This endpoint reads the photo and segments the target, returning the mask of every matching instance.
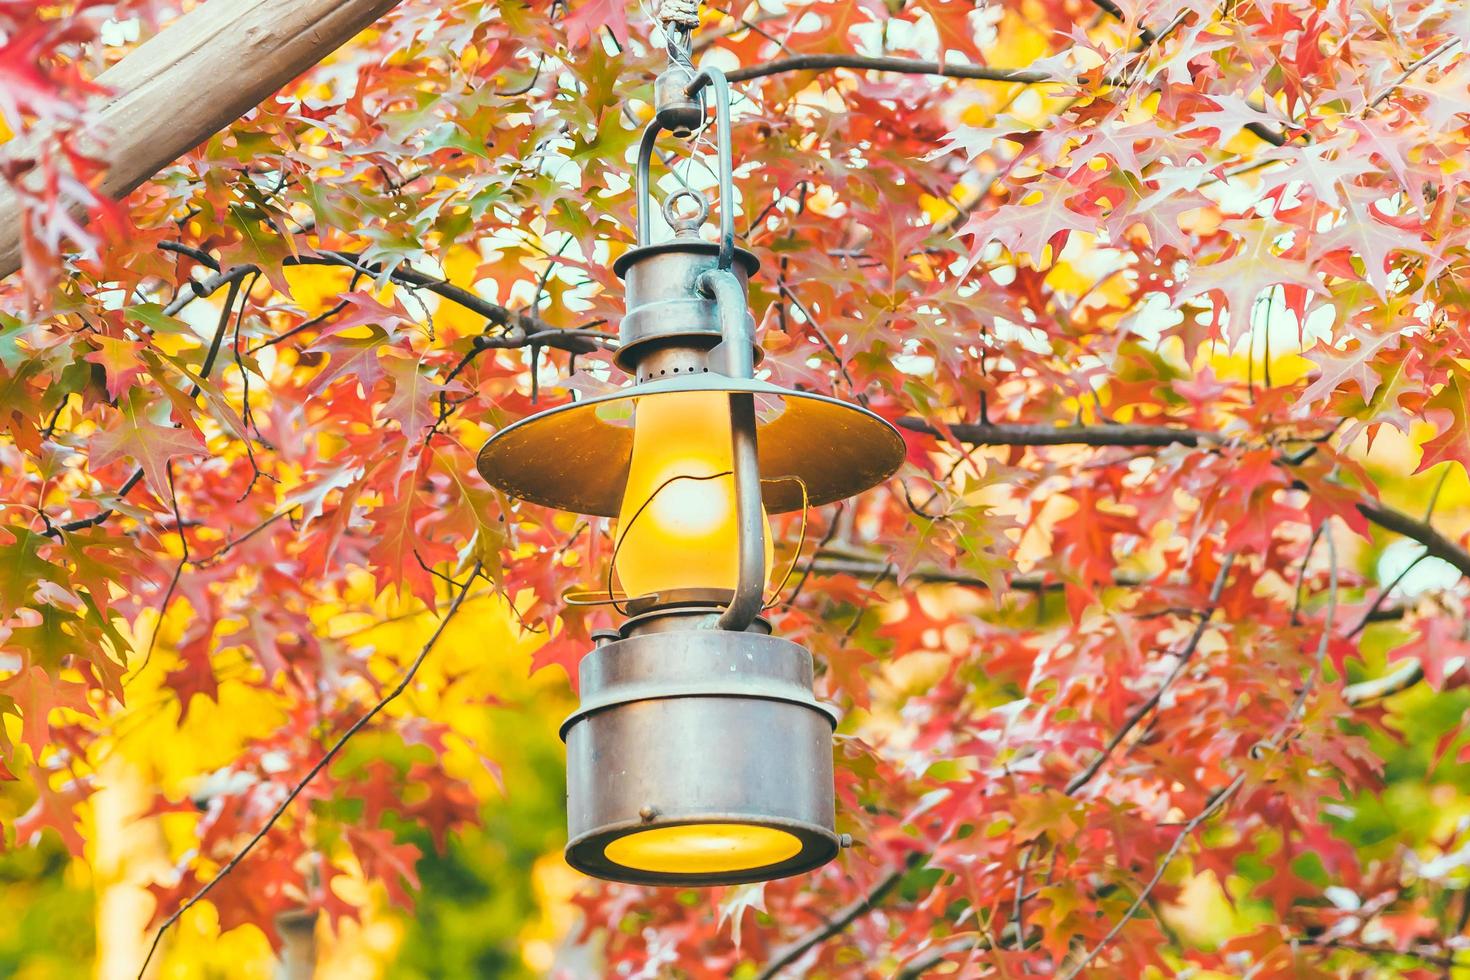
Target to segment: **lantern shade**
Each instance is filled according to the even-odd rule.
[[[771,514],[802,509],[804,483],[809,505],[821,505],[850,497],[885,480],[895,472],[905,457],[904,441],[891,424],[864,408],[821,395],[783,388],[764,381],[701,373],[649,381],[623,390],[558,407],[521,420],[495,433],[478,454],[478,470],[489,483],[516,497],[555,508],[588,515],[616,517],[626,485],[633,444],[633,406],[636,399],[677,392],[708,391],[751,394],[756,401],[759,465],[765,506]]]

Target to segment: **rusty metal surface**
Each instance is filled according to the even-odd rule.
[[[678,238],[658,244],[636,249],[621,256],[614,264],[615,272],[625,280],[626,312],[620,323],[620,347],[614,359],[618,365],[641,380],[649,377],[645,363],[650,352],[672,344],[707,350],[720,342],[722,331],[716,301],[699,288],[700,277],[718,269],[718,245],[708,242]],[[734,274],[744,290],[759,265],[754,256],[737,248]],[[754,323],[746,313],[746,326],[753,345]],[[756,360],[760,359],[759,347],[754,349]]]
[[[791,642],[763,634],[713,630],[677,630],[635,636],[605,643],[584,658],[581,669],[583,705],[562,725],[568,751],[568,863],[594,876],[641,883],[701,885],[767,880],[817,868],[836,855],[831,737],[836,715],[812,696],[812,662],[809,653]],[[622,867],[606,858],[607,843],[627,834],[659,827],[708,823],[737,824],[783,829],[801,841],[801,850],[789,859],[761,867],[714,873],[675,874]]]

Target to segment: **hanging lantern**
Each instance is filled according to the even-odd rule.
[[[613,266],[625,283],[627,307],[615,362],[635,379],[631,387],[542,412],[496,432],[479,454],[478,470],[490,484],[526,501],[616,520],[614,566],[628,617],[615,632],[604,633],[580,664],[582,703],[560,728],[568,753],[569,864],[589,874],[613,880],[666,885],[713,885],[772,879],[815,869],[837,855],[831,741],[837,715],[813,696],[810,652],[775,635],[760,615],[770,583],[771,549],[767,515],[842,500],[885,480],[905,456],[901,438],[885,420],[855,405],[755,379],[759,356],[746,295],[757,259],[734,244],[728,83],[720,72],[706,69],[685,85],[659,78],[656,115],[643,134],[637,162],[638,245]],[[703,124],[709,100],[715,111],[719,159],[720,240],[706,243],[697,234],[707,211],[702,195],[680,190],[663,203],[673,240],[650,243],[650,161],[660,132],[689,133]],[[691,200],[696,212],[680,218],[679,201]]]

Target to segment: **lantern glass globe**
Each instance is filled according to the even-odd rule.
[[[739,541],[734,477],[729,395],[719,391],[692,391],[656,395],[638,400],[635,412],[632,450],[626,487],[619,513],[615,570],[624,593],[631,598],[685,590],[735,590],[738,574]],[[769,580],[773,552],[768,519],[764,529],[766,575]]]

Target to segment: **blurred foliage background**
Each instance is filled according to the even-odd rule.
[[[601,976],[597,932],[587,936],[576,899],[583,880],[564,865],[563,755],[556,728],[575,702],[559,671],[530,672],[531,657],[543,637],[522,630],[508,602],[486,589],[452,623],[409,694],[389,710],[448,722],[461,737],[439,753],[384,737],[357,738],[335,765],[345,772],[380,759],[390,766],[438,765],[472,785],[482,826],[452,836],[441,851],[427,828],[399,824],[394,834],[424,852],[414,871],[421,886],[411,915],[392,906],[384,882],[357,881],[370,902],[359,924],[315,931],[318,976],[375,978]],[[85,805],[87,861],[74,861],[51,830],[34,846],[0,854],[0,978],[128,977],[146,941],[153,904],[146,885],[168,874],[175,856],[193,842],[184,816],[149,812],[156,794],[186,803],[204,789],[198,777],[234,760],[243,747],[282,723],[275,693],[230,679],[247,665],[221,663],[219,703],[197,698],[184,707],[160,685],[161,671],[143,672],[124,712],[107,717],[86,747],[88,765],[105,775],[106,788]],[[1387,764],[1384,787],[1326,801],[1329,832],[1354,846],[1366,862],[1410,852],[1423,887],[1420,914],[1465,922],[1470,913],[1470,854],[1448,844],[1470,819],[1470,765],[1460,760],[1470,690],[1420,684],[1382,702],[1383,725],[1345,720]],[[1290,874],[1325,886],[1332,880],[1310,851],[1286,854],[1267,833],[1237,845],[1236,874],[1224,882],[1179,860],[1170,869],[1171,882],[1182,886],[1178,903],[1158,910],[1179,943],[1210,950],[1276,917],[1260,887]],[[1354,447],[1387,502],[1416,514],[1432,506],[1436,526],[1452,537],[1470,528],[1470,482],[1453,462],[1411,478],[1425,430],[1406,437],[1385,428],[1371,447]],[[269,978],[279,969],[264,934],[252,925],[220,933],[216,912],[207,902],[185,915],[152,975],[161,978]],[[424,644],[436,621],[415,599],[389,591],[381,596],[365,574],[339,606],[314,612],[321,635],[373,645],[395,662]],[[933,681],[936,657],[910,656],[888,663],[878,615],[854,635],[880,658],[870,711],[848,727],[896,728],[908,692]],[[1418,546],[1379,533],[1371,543],[1341,541],[1343,562],[1385,587],[1419,556]],[[1364,633],[1361,659],[1344,663],[1348,682],[1384,675],[1391,653],[1411,635],[1397,623],[1381,623]],[[1296,350],[1302,339],[1292,332],[1259,345],[1248,336],[1233,354],[1222,349],[1209,365],[1218,378],[1238,382],[1264,367],[1252,352]],[[313,312],[329,306],[349,277],[343,270],[299,270],[289,276],[296,301]],[[1464,586],[1436,560],[1425,560],[1404,576],[1393,599],[1403,602]],[[1079,295],[1097,284],[1081,247],[1051,273]],[[25,783],[0,783],[0,822],[8,826],[34,802]],[[1295,354],[1268,356],[1270,373],[1281,386],[1304,378],[1314,365]],[[943,606],[971,601],[961,588],[926,586],[923,601]],[[1384,956],[1377,963],[1386,977],[1424,967],[1420,960]],[[196,302],[188,315],[207,327],[220,313],[217,299]],[[167,639],[183,633],[178,621],[160,627],[159,658],[173,658]],[[1049,107],[1029,93],[1013,111],[1043,118]],[[718,893],[689,891],[679,898],[690,906],[720,902]],[[1038,34],[1034,51],[1011,51],[1008,61],[1024,63],[1046,51]],[[440,327],[454,326],[452,309],[437,310]],[[353,800],[330,803],[350,819]],[[917,876],[903,884],[910,894],[924,885]],[[1445,971],[1452,977],[1470,977],[1469,966]],[[462,276],[451,260],[445,260],[450,279]],[[936,200],[936,220],[950,205]],[[1448,652],[1442,671],[1456,669]],[[1066,616],[1059,602],[1047,614]]]
[[[425,682],[395,710],[425,712],[450,722],[495,760],[495,769],[451,746],[437,762],[477,786],[483,827],[452,835],[441,853],[425,828],[399,825],[395,832],[425,852],[416,869],[422,890],[411,916],[391,906],[379,883],[371,914],[338,935],[317,927],[318,976],[399,978],[599,976],[596,932],[584,942],[582,917],[574,901],[582,879],[564,864],[564,755],[556,731],[575,701],[559,672],[530,673],[531,655],[541,638],[522,632],[502,599],[489,594],[469,602],[425,666]],[[180,799],[199,789],[188,780],[273,721],[268,694],[226,682],[218,705],[197,698],[181,723],[176,702],[161,695],[138,694],[127,714],[89,748],[115,778],[89,809],[92,864],[68,860],[65,847],[49,830],[36,847],[0,853],[0,888],[8,914],[0,916],[0,976],[25,980],[77,977],[93,964],[98,978],[128,975],[113,967],[133,963],[151,902],[144,885],[165,862],[169,817],[142,821],[134,808],[160,788]],[[1383,701],[1384,725],[1354,724],[1387,764],[1384,789],[1327,802],[1330,831],[1359,849],[1366,863],[1407,850],[1422,856],[1417,872],[1440,887],[1425,891],[1464,919],[1470,856],[1442,846],[1470,820],[1470,764],[1459,759],[1470,689],[1418,684]],[[1170,880],[1184,886],[1178,904],[1158,910],[1185,945],[1211,949],[1274,918],[1269,899],[1254,890],[1284,872],[1324,885],[1331,880],[1310,853],[1283,856],[1279,841],[1264,836],[1241,849],[1236,879],[1222,883],[1178,861]],[[214,910],[207,903],[188,913],[155,976],[242,978],[279,976],[265,935],[251,925],[219,934]],[[1386,433],[1364,457],[1388,499],[1425,501],[1438,488],[1435,519],[1449,529],[1470,522],[1470,490],[1461,471],[1403,479],[1411,443]],[[435,621],[413,602],[382,598],[376,622],[357,612],[323,616],[330,635],[352,634],[381,647],[408,651],[422,645]],[[1349,682],[1384,675],[1392,651],[1410,636],[1398,623],[1372,625],[1363,638],[1361,659],[1346,662]],[[924,672],[923,659],[909,656],[885,671],[866,724],[882,726]],[[379,736],[354,741],[336,765],[344,771],[380,758],[397,767],[431,759],[433,753]],[[1417,556],[1417,548],[1360,546],[1350,561],[1386,586]],[[1431,559],[1419,561],[1398,585],[1400,602],[1453,587],[1454,572]],[[9,816],[31,803],[14,783],[0,785],[0,808]],[[969,602],[965,589],[927,586],[926,603]],[[1418,959],[1381,957],[1382,976],[1423,967]],[[718,902],[718,894],[689,891],[683,902]],[[1276,370],[1291,371],[1293,358],[1282,356]],[[1453,977],[1470,977],[1470,967],[1455,967]],[[1222,373],[1235,366],[1222,356]]]

